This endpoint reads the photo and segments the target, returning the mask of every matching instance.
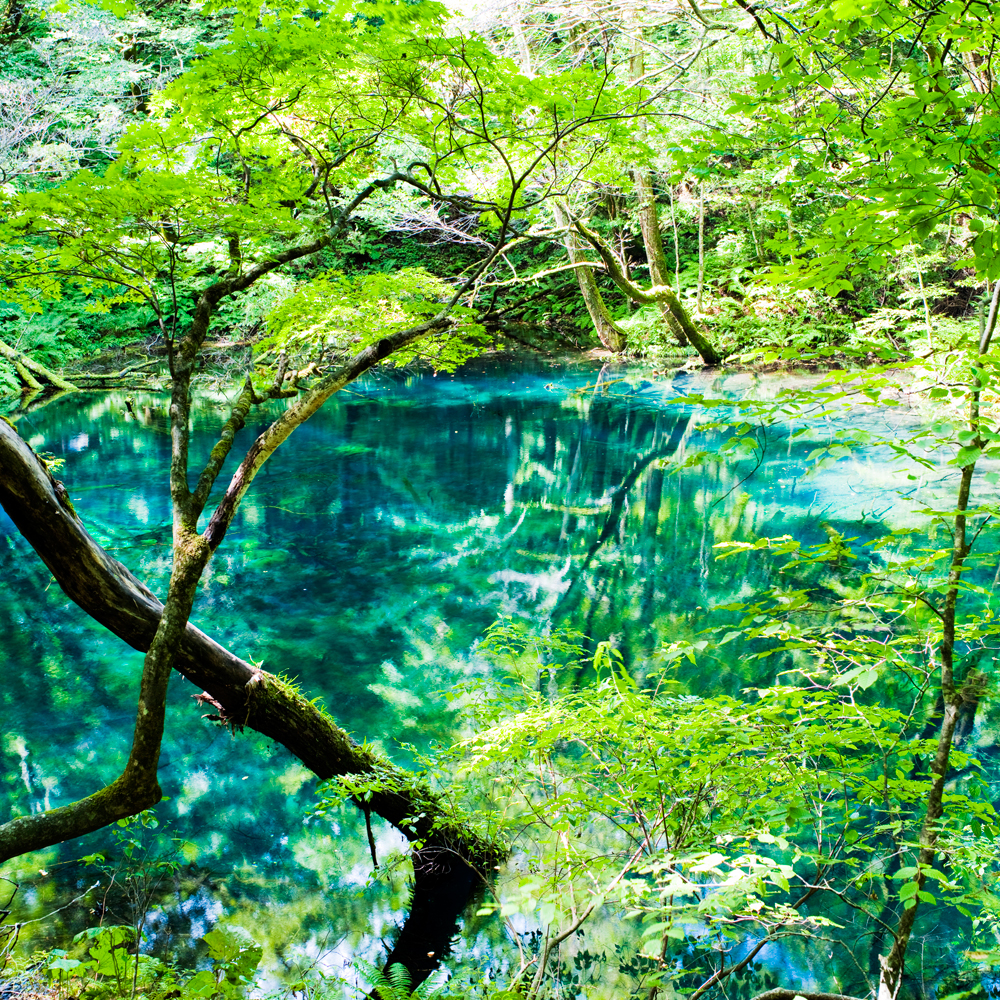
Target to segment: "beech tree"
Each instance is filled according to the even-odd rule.
[[[653,289],[667,286],[668,271],[654,189],[658,158],[662,158],[661,140],[668,138],[674,119],[703,118],[703,110],[678,89],[678,84],[690,85],[702,54],[738,28],[735,22],[708,21],[699,6],[690,11],[671,3],[650,2],[566,4],[544,0],[530,4],[507,4],[480,13],[477,22],[501,35],[494,43],[503,49],[507,28],[515,44],[509,47],[526,75],[559,72],[559,67],[591,64],[597,59],[615,68],[616,76],[631,93],[637,105],[649,112],[636,118],[634,150],[609,149],[608,163],[586,175],[589,181],[594,173],[616,188],[624,178],[630,180],[635,198],[635,213]],[[613,319],[602,295],[593,270],[608,264],[587,260],[592,247],[574,225],[576,212],[565,200],[554,200],[551,206],[568,257],[575,270],[584,303],[602,346],[617,354],[626,351],[626,333]],[[704,332],[697,327],[678,295],[648,297],[631,279],[625,253],[612,254],[618,259],[611,278],[633,304],[657,304],[665,325],[679,346],[692,345],[707,365],[716,365],[723,359]],[[668,27],[684,41],[672,41],[664,46],[650,43],[647,37]],[[618,271],[628,281],[627,286],[613,277]]]
[[[556,155],[567,141],[596,155],[610,142],[627,142],[635,104],[601,71],[579,69],[537,82],[518,76],[476,39],[449,33],[447,12],[437,4],[400,5],[336,0],[304,10],[284,4],[259,21],[256,7],[241,9],[229,40],[208,52],[151,103],[151,118],[124,133],[116,159],[103,175],[84,170],[54,188],[7,196],[2,224],[5,296],[31,311],[72,285],[91,295],[96,309],[124,301],[143,301],[155,316],[169,355],[171,458],[167,476],[172,510],[172,573],[163,604],[91,539],[63,489],[9,427],[2,428],[1,501],[70,597],[127,641],[145,652],[132,750],[117,780],[79,801],[0,825],[0,861],[76,836],[152,806],[160,797],[157,772],[168,678],[175,668],[201,684],[222,719],[236,727],[250,725],[284,743],[321,776],[358,772],[384,778],[384,790],[364,803],[422,843],[447,844],[475,864],[490,860],[490,848],[438,814],[432,794],[349,738],[286,683],[239,660],[189,625],[198,582],[254,478],[272,453],[333,394],[378,364],[428,358],[438,369],[451,367],[480,348],[483,336],[470,308],[472,291],[508,245],[517,220],[574,181]],[[354,282],[310,263],[345,236],[360,206],[399,185],[430,203],[477,213],[491,235],[478,264],[454,287],[416,270]],[[192,469],[189,451],[191,407],[199,358],[220,305],[283,269],[313,268],[300,290],[277,311],[253,366],[232,386],[230,408],[206,463]],[[208,500],[252,408],[277,397],[290,403],[245,452],[214,510]]]

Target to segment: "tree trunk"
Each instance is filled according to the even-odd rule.
[[[637,208],[652,285],[669,287],[670,283],[652,183],[648,173],[637,171],[633,175],[638,204]],[[667,302],[661,300],[658,304],[665,321],[680,346],[688,346],[689,340],[683,326]]]
[[[722,357],[694,322],[671,288],[667,286],[654,286],[646,291],[626,278],[620,262],[605,241],[585,224],[577,220],[573,226],[597,251],[616,284],[624,293],[635,301],[645,304],[650,304],[662,301],[667,303],[687,337],[707,365],[716,365],[722,362]]]
[[[519,5],[512,9],[511,26],[518,52],[518,62],[521,72],[530,79],[534,76],[530,48],[524,30],[522,19],[522,11]]]
[[[651,279],[652,286],[668,286],[667,267],[650,173],[643,167],[632,172],[637,201],[637,211]],[[643,29],[636,11],[631,11],[627,21],[632,35],[632,51],[629,63],[629,73],[632,86],[638,88],[640,100],[644,93],[642,82],[645,75],[645,63],[642,37]],[[657,304],[666,323],[680,346],[687,346],[689,341],[681,324],[674,315],[669,305],[661,300]],[[640,117],[636,123],[639,138],[645,142],[648,132],[648,123],[646,117]]]
[[[84,834],[123,816],[136,814],[158,800],[160,793],[155,776],[164,724],[166,683],[179,658],[198,582],[208,559],[222,541],[241,499],[270,454],[333,394],[401,347],[449,323],[450,303],[426,323],[393,333],[361,350],[335,371],[322,377],[267,427],[248,450],[202,535],[197,526],[215,483],[252,406],[276,398],[299,394],[296,375],[291,376],[291,389],[285,388],[286,364],[280,364],[273,385],[259,394],[248,376],[192,491],[189,484],[192,377],[217,304],[285,264],[314,255],[331,243],[339,229],[335,228],[318,240],[287,249],[244,270],[236,268],[202,290],[183,339],[167,341],[171,381],[169,487],[173,525],[172,572],[164,606],[144,588],[143,599],[152,601],[142,622],[147,627],[138,648],[148,651],[143,671],[134,741],[126,769],[111,786],[68,806],[15,820],[0,826],[0,856],[10,857]],[[35,507],[10,515],[36,549],[58,562],[51,549],[53,534],[74,535],[76,557],[63,576],[47,561],[63,588],[80,590],[80,566],[73,563],[84,555],[113,579],[101,581],[114,597],[119,585],[138,584],[125,569],[108,557],[81,528],[65,490],[46,471],[24,444],[6,441],[7,461],[0,461],[0,480],[7,481],[13,509],[19,500],[34,499]],[[376,786],[365,793],[366,808],[378,809],[374,796],[383,794],[389,820],[420,837],[413,813],[426,817],[438,812],[436,800],[408,782],[408,777],[369,754],[361,753],[362,772],[372,775]],[[273,723],[278,741],[288,725],[295,729],[296,708],[309,715],[296,691],[256,670],[244,684],[237,715],[230,712],[225,702],[206,696],[235,727],[247,724],[255,702],[262,702],[266,714],[276,701],[283,709]],[[340,223],[383,182],[369,184],[351,200]],[[17,454],[30,467],[26,478],[17,476]],[[83,607],[90,600],[84,583],[82,598],[71,594]],[[343,735],[331,721],[325,735]],[[143,603],[134,598],[124,606],[134,611]],[[433,821],[423,827],[428,838],[434,832]],[[357,773],[343,767],[333,774]]]
[[[703,313],[703,296],[705,273],[705,245],[704,241],[705,229],[704,183],[702,180],[699,184],[699,213],[698,236],[698,250],[699,254],[698,275],[696,297],[697,308],[699,313]]]
[[[494,864],[503,853],[473,834],[445,811],[432,791],[416,782],[410,774],[352,740],[334,721],[286,682],[241,660],[188,622],[177,638],[175,669],[206,693],[200,697],[216,707],[220,718],[235,730],[248,727],[282,744],[321,779],[350,774],[378,776],[381,787],[365,805],[400,830],[407,838],[454,849],[478,868]],[[147,651],[156,637],[164,605],[127,568],[108,555],[85,530],[62,484],[53,479],[43,464],[8,422],[0,420],[0,504],[43,561],[71,600],[135,649]],[[6,823],[0,827],[0,862],[22,853]],[[73,828],[66,836],[78,836],[87,831]]]
[[[975,465],[963,468],[956,514],[952,560],[942,613],[941,670],[940,688],[945,706],[934,758],[931,767],[932,776],[923,823],[920,830],[917,873],[912,881],[916,883],[918,893],[924,890],[927,870],[933,868],[940,826],[939,822],[944,813],[944,795],[955,728],[964,693],[956,688],[953,670],[956,601],[964,563],[969,551],[966,534],[966,519],[972,477]],[[904,908],[895,928],[893,943],[888,955],[880,960],[881,972],[877,1000],[895,1000],[902,981],[905,959],[919,905],[919,896],[915,895],[909,908]],[[978,419],[974,428],[978,436]]]
[[[675,293],[679,296],[681,291],[680,286],[680,276],[681,270],[679,244],[679,229],[676,216],[676,209],[673,188],[668,189],[671,224],[674,247],[675,268],[674,271],[674,285]]]
[[[168,600],[158,621],[144,661],[132,746],[124,769],[115,781],[94,793],[68,805],[16,818],[0,826],[0,862],[91,832],[156,804],[163,796],[156,777],[164,725],[167,689],[177,644],[189,616],[198,581],[209,554],[207,545],[183,545],[174,563]]]
[[[583,298],[597,334],[603,346],[612,353],[623,353],[627,345],[625,332],[615,324],[601,294],[592,269],[588,267],[578,267],[576,273]],[[563,202],[555,198],[553,202],[553,209],[557,225],[568,228],[564,243],[571,263],[576,264],[586,259],[578,235],[573,231],[571,214]]]
[[[650,175],[646,172],[637,170],[633,174],[640,226],[647,257],[651,280],[654,285],[670,285],[666,260],[655,202],[655,196]]]
[[[0,35],[4,40],[9,42],[18,34],[27,6],[25,0],[9,0],[0,23]]]

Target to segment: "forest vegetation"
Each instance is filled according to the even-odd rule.
[[[198,969],[142,951],[154,893],[180,866],[153,855],[169,685],[175,671],[196,685],[210,723],[273,740],[321,782],[310,823],[358,809],[373,872],[381,872],[373,823],[386,822],[409,844],[411,916],[377,966],[356,955],[352,966],[379,997],[735,996],[765,1000],[984,996],[1000,943],[993,763],[971,737],[993,685],[997,408],[995,331],[1000,303],[999,111],[992,71],[1000,4],[976,0],[514,2],[452,11],[429,0],[277,0],[267,3],[7,0],[0,28],[0,382],[11,418],[0,423],[0,505],[68,599],[143,657],[130,747],[80,799],[32,804],[10,778],[11,814],[0,821],[0,862],[12,896],[0,913],[0,961],[13,970],[0,996],[45,985],[62,996],[233,996],[261,994],[259,943],[219,927],[206,932]],[[190,621],[238,520],[277,455],[292,455],[323,405],[373,373],[393,368],[446,374],[509,345],[648,361],[639,371],[809,369],[771,394],[676,390],[674,422],[603,501],[604,526],[579,563],[583,573],[625,523],[629,492],[640,478],[764,462],[769,435],[793,445],[820,419],[839,428],[805,457],[816,470],[868,448],[916,491],[920,524],[859,539],[813,517],[825,540],[730,532],[713,550],[737,581],[705,629],[677,628],[641,663],[614,638],[560,620],[500,619],[476,646],[494,669],[477,690],[461,692],[461,719],[439,746],[409,749],[407,766],[347,729],[304,688]],[[86,389],[123,391],[123,420],[155,392],[164,410],[158,475],[170,500],[165,577],[144,581],[88,527],[87,504],[59,480],[61,460],[29,444],[31,414]],[[122,870],[131,921],[96,921],[62,949],[24,957],[14,899],[34,856],[112,827],[118,861],[86,853],[103,878]],[[493,921],[510,946],[502,963],[435,972],[462,924]],[[4,702],[4,770],[32,788],[12,694]],[[741,682],[714,691],[692,681],[697,665],[729,657],[746,668]],[[922,424],[875,433],[856,413],[889,413],[910,400]],[[345,984],[317,974],[274,988],[286,995],[339,996]],[[958,960],[923,957],[941,925]],[[715,436],[702,448],[679,446],[693,420]],[[630,927],[608,958],[608,927]],[[614,384],[602,371],[592,396]]]

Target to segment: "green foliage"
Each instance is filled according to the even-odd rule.
[[[666,326],[661,312],[658,307],[645,306],[626,318],[617,320],[618,325],[627,333],[629,351],[635,353],[649,353],[673,355],[692,353],[678,346],[676,339]]]
[[[107,925],[88,929],[75,937],[74,942],[86,948],[85,957],[75,958],[58,949],[51,951],[46,968],[50,976],[65,987],[79,990],[81,996],[95,999],[148,997],[152,1000],[180,996],[186,1000],[217,997],[236,1000],[256,985],[256,971],[262,955],[262,948],[237,930],[215,928],[204,936],[215,968],[194,973],[182,971],[138,951],[135,927]]]
[[[987,273],[993,253],[992,111],[975,93],[993,27],[937,7],[907,58],[909,14],[901,7],[816,5],[816,17],[790,40],[756,37],[756,25],[721,11],[713,43],[699,52],[693,23],[642,24],[653,74],[686,59],[691,92],[715,95],[691,120],[677,91],[648,98],[649,118],[628,113],[646,85],[630,92],[632,51],[611,31],[601,63],[556,46],[562,12],[523,11],[530,44],[539,47],[546,71],[519,75],[507,60],[510,25],[496,24],[489,39],[451,36],[444,8],[427,2],[358,13],[349,3],[329,3],[307,13],[281,4],[265,19],[212,6],[192,20],[179,4],[109,13],[88,8],[38,10],[38,41],[6,50],[9,78],[30,81],[33,96],[11,97],[9,108],[46,107],[42,132],[11,143],[35,197],[9,201],[7,296],[39,317],[58,339],[26,345],[49,364],[63,363],[101,341],[177,332],[188,323],[200,288],[232,267],[230,239],[247,263],[320,235],[367,182],[400,171],[415,183],[377,191],[316,263],[349,276],[420,267],[448,281],[476,265],[502,217],[520,233],[544,220],[544,190],[523,165],[551,155],[556,184],[587,191],[598,228],[634,260],[637,232],[626,173],[639,163],[658,180],[666,253],[683,293],[697,285],[698,198],[705,199],[707,309],[713,315],[723,297],[749,304],[767,268],[787,299],[795,286],[819,287],[838,299],[836,317],[781,306],[758,317],[724,316],[717,328],[729,354],[769,343],[838,342],[849,319],[880,309],[871,329],[901,350],[919,339],[919,318],[946,301],[968,263]],[[509,319],[589,327],[572,274],[547,278],[544,295],[531,285],[501,290],[492,303]],[[291,266],[274,285],[222,305],[216,322],[241,338],[257,333],[272,307],[318,271]],[[518,249],[490,270],[483,291],[513,268],[525,280],[553,251],[537,243],[532,261]],[[400,235],[400,219],[419,217],[465,228],[461,239],[430,226],[410,239]],[[636,344],[658,346],[664,335],[656,323],[632,316]],[[549,120],[566,129],[551,150]],[[828,327],[810,341],[807,329],[817,317]],[[910,246],[921,242],[921,261],[914,270]],[[430,351],[448,365],[451,348]],[[459,79],[476,82],[468,91],[451,87]],[[47,72],[63,80],[50,94]]]
[[[119,924],[102,922],[74,936],[72,952],[56,949],[49,953],[44,967],[53,981],[93,999],[147,997],[151,1000],[173,996],[188,998],[241,998],[254,984],[263,949],[241,929],[217,926],[203,936],[214,968],[192,974],[175,968],[169,958],[165,962],[142,952],[148,916],[164,880],[176,878],[181,866],[178,856],[188,853],[189,844],[165,841],[158,831],[159,823],[152,810],[119,821],[113,831],[114,850],[107,855],[95,854],[81,859],[108,879],[99,911],[107,917],[119,905],[112,893],[119,886],[131,923]]]
[[[478,797],[481,812],[516,845],[510,870],[480,911],[538,929],[514,982],[531,983],[528,995],[538,995],[545,969],[563,975],[546,942],[576,933],[598,913],[636,920],[627,965],[648,984],[691,990],[704,982],[712,948],[739,948],[750,936],[760,939],[840,940],[838,922],[946,905],[964,921],[989,919],[994,904],[987,886],[1000,860],[993,844],[998,821],[990,799],[990,773],[968,744],[948,744],[950,778],[942,815],[935,814],[932,861],[920,854],[937,779],[929,765],[942,751],[933,706],[937,665],[925,655],[929,647],[964,651],[954,673],[963,698],[977,704],[990,668],[996,627],[992,613],[965,613],[953,627],[939,610],[946,602],[987,595],[972,579],[955,578],[953,542],[933,543],[935,525],[953,530],[957,512],[948,506],[923,509],[933,532],[927,544],[910,546],[910,531],[860,541],[825,523],[826,541],[806,547],[789,536],[718,542],[719,559],[768,558],[778,582],[749,598],[721,602],[712,610],[730,623],[663,646],[660,665],[635,678],[618,649],[605,641],[585,655],[574,636],[535,637],[525,626],[504,622],[492,629],[480,649],[507,662],[510,682],[490,689],[475,707],[476,731],[451,752],[468,796]],[[811,412],[846,413],[847,404],[883,405],[897,393],[898,376],[887,366],[830,374],[806,389],[784,388],[771,400],[729,402],[690,395],[676,401],[716,407],[724,455],[761,452],[761,428]],[[965,470],[996,442],[991,424],[957,410],[987,380],[993,362],[972,352],[955,351],[946,373],[912,362],[928,394],[954,408],[928,431],[886,434],[883,446],[902,463],[927,467],[929,449]],[[773,680],[732,696],[692,697],[681,678],[681,663],[702,664],[716,649],[736,644],[742,662],[775,662]],[[848,428],[808,457],[822,468],[876,442],[873,434]],[[802,907],[815,893],[830,893],[823,907]],[[993,509],[984,505],[961,515],[981,518]]]
[[[430,319],[440,312],[448,297],[449,288],[442,280],[421,269],[405,269],[397,272],[350,277],[335,273],[321,274],[301,286],[270,313],[267,334],[256,348],[258,358],[281,352],[297,357],[322,357],[328,351],[337,355],[346,349],[359,350],[397,331]],[[419,358],[430,360],[436,370],[450,371],[482,350],[487,338],[481,327],[472,321],[471,310],[460,307],[452,310],[456,326],[443,334],[425,338],[413,347],[393,354],[391,364],[405,365]]]
[[[721,306],[714,322],[725,344],[770,364],[843,355],[887,362],[859,379],[854,372],[712,422],[729,437],[716,452],[687,455],[684,467],[725,459],[763,459],[763,430],[782,415],[855,400],[887,405],[898,388],[888,366],[923,339],[935,365],[906,364],[933,405],[948,408],[990,388],[996,363],[969,350],[969,330],[933,327],[930,308],[947,296],[933,269],[973,267],[979,276],[997,278],[996,115],[989,98],[945,60],[948,51],[985,58],[997,29],[993,22],[949,4],[930,9],[914,36],[909,8],[853,1],[797,9],[798,30],[742,54],[759,65],[753,89],[732,94],[734,120],[756,124],[746,141],[724,136],[712,120],[705,145],[631,119],[643,100],[621,78],[625,61],[584,52],[551,74],[518,73],[480,38],[449,36],[445,9],[429,4],[239,7],[231,31],[152,101],[119,142],[74,145],[65,137],[83,121],[65,101],[39,141],[12,142],[11,177],[45,179],[5,189],[3,276],[11,339],[53,365],[69,359],[97,329],[106,340],[153,321],[169,339],[184,333],[204,287],[273,261],[275,270],[218,313],[223,328],[249,335],[266,323],[257,376],[270,380],[282,354],[317,367],[450,310],[454,325],[393,356],[450,371],[487,344],[467,304],[452,309],[458,266],[435,275],[411,247],[386,256],[379,236],[396,222],[384,205],[351,231],[347,212],[368,188],[408,184],[424,209],[460,208],[475,215],[485,257],[516,215],[538,224],[545,192],[584,181],[605,193],[636,165],[694,175],[708,200],[708,262],[699,275],[694,264],[691,196],[675,231],[682,291],[705,278],[711,295],[758,301],[761,271],[795,289],[821,288],[843,312],[780,308],[760,316]],[[636,946],[626,957],[656,985],[693,985],[694,972],[676,972],[684,952],[707,962],[709,933],[729,946],[749,933],[816,938],[835,922],[797,908],[795,898],[834,878],[839,902],[879,920],[872,887],[895,878],[903,910],[947,899],[969,911],[988,904],[976,881],[993,874],[993,821],[975,759],[962,748],[940,835],[941,869],[913,860],[932,747],[908,714],[879,699],[904,677],[923,700],[933,681],[919,650],[945,643],[945,632],[924,609],[943,594],[979,594],[968,579],[947,576],[947,548],[906,550],[895,536],[860,556],[854,541],[828,525],[826,542],[805,548],[787,536],[725,542],[719,558],[777,558],[786,582],[719,607],[733,626],[664,647],[659,668],[636,680],[609,642],[586,657],[572,636],[536,641],[510,623],[491,631],[481,650],[510,660],[515,680],[477,707],[482,727],[454,752],[491,838],[516,837],[520,853],[511,879],[480,912],[537,923],[538,974],[552,961],[547,944],[603,907],[634,918]],[[78,969],[119,994],[137,991],[152,962],[141,955],[142,919],[87,931],[85,957],[57,956],[48,967],[59,980]],[[747,662],[777,656],[795,668],[737,697],[694,698],[679,679],[678,664],[697,664],[712,645],[745,644]],[[941,420],[934,433],[885,441],[888,455],[930,467],[929,450],[943,449],[955,470],[998,455],[1000,430],[961,414]],[[217,966],[185,983],[187,994],[236,996],[251,983],[260,948],[215,930],[206,939]],[[129,832],[117,845],[136,913],[145,913],[154,881],[176,872]],[[569,278],[547,281],[527,315],[552,321],[582,315]],[[847,458],[864,436],[847,431],[813,450],[817,470]],[[636,343],[667,346],[655,312],[642,310],[626,322]],[[959,623],[959,639],[976,652],[997,633],[986,613]],[[370,977],[385,1000],[410,994],[399,969]],[[118,133],[120,116],[87,108],[87,135]],[[740,69],[734,43],[705,56],[730,80]],[[363,801],[385,776],[377,773],[339,787]],[[690,25],[657,26],[657,42],[690,43]],[[924,510],[935,526],[955,524],[953,504]],[[898,288],[877,304],[870,286],[888,272]],[[116,87],[150,76],[114,62]],[[745,41],[756,27],[725,20],[724,33]],[[284,266],[304,246],[321,266]],[[906,263],[912,245],[931,241],[934,253]],[[527,963],[513,982],[542,988]],[[870,312],[854,338],[845,317]],[[93,93],[100,53],[84,68]],[[0,384],[16,386],[15,374],[0,365]],[[890,876],[885,856],[909,862]],[[754,145],[778,151],[761,165]],[[174,41],[192,43],[178,21]],[[537,183],[527,163],[547,170]],[[949,252],[957,215],[956,260]]]
[[[481,914],[519,915],[551,937],[600,907],[639,922],[635,953],[655,961],[655,981],[691,985],[692,980],[669,973],[673,956],[717,939],[741,942],[751,926],[754,934],[822,936],[831,918],[800,910],[795,902],[813,884],[838,872],[836,890],[864,910],[870,887],[881,875],[888,841],[907,852],[928,784],[920,764],[934,748],[907,712],[857,697],[877,683],[887,653],[883,641],[833,641],[827,628],[814,650],[823,669],[810,671],[801,686],[778,685],[747,692],[746,700],[684,696],[669,666],[680,657],[698,656],[708,643],[676,644],[663,650],[665,665],[639,685],[628,674],[617,651],[603,643],[589,662],[598,682],[575,690],[558,679],[578,673],[580,651],[573,636],[542,638],[506,622],[492,628],[483,647],[515,668],[513,687],[491,690],[478,709],[483,728],[452,751],[463,780],[484,797],[481,807],[516,841],[515,864]],[[994,810],[979,794],[973,758],[957,750],[952,762],[968,776],[950,797],[948,826],[942,831],[943,868],[923,872],[935,885],[919,898],[965,908],[983,905],[979,882],[995,823]],[[744,607],[744,621],[720,641],[766,637],[788,650],[789,634],[769,627],[773,613],[762,604]],[[849,550],[837,534],[789,567],[840,562]],[[915,897],[914,866],[898,872],[903,907]],[[786,616],[797,605],[784,591],[774,610]],[[903,670],[913,648],[903,635],[898,640]],[[534,677],[525,674],[534,657]]]
[[[9,4],[6,11],[20,10],[20,25],[15,38],[4,24],[4,43],[0,50],[0,116],[4,131],[4,147],[0,154],[0,183],[13,183],[20,187],[44,187],[82,167],[102,168],[115,157],[114,143],[129,124],[144,119],[151,93],[180,73],[202,44],[213,44],[225,26],[225,19],[202,16],[193,19],[187,6],[171,1],[148,11],[120,9],[115,13],[92,4],[36,0],[29,4]]]
[[[18,890],[18,884],[4,877],[0,879],[3,883],[4,892],[3,906],[0,910],[0,975],[5,972],[10,960],[11,953],[18,940],[18,927],[7,922],[10,912],[9,908]]]
[[[933,9],[922,23],[919,36],[906,46],[909,12],[903,5],[858,3],[845,5],[812,4],[803,22],[809,28],[771,46],[773,66],[755,79],[756,93],[734,96],[734,108],[755,120],[764,133],[789,144],[783,195],[791,205],[818,191],[838,189],[846,193],[806,239],[776,237],[771,246],[788,260],[772,268],[772,275],[800,286],[825,287],[829,295],[852,286],[845,273],[884,269],[901,250],[920,242],[949,221],[952,212],[970,210],[976,214],[963,257],[981,273],[995,279],[998,269],[992,220],[998,203],[995,178],[981,166],[995,159],[996,112],[978,91],[973,65],[977,55],[963,56],[954,64],[946,64],[947,51],[981,54],[989,49],[996,26],[988,19],[968,17],[947,3]],[[788,99],[803,87],[814,88],[812,98],[794,117],[788,113]],[[891,58],[892,85],[885,82],[885,55]],[[850,91],[850,108],[838,101]]]
[[[22,390],[19,377],[13,365],[5,359],[0,359],[0,396],[5,395],[14,395]]]
[[[430,3],[365,8],[360,18],[353,0],[342,0],[303,15],[290,6],[261,21],[238,14],[233,29],[148,102],[148,114],[122,134],[112,163],[74,172],[57,184],[25,191],[6,190],[5,297],[27,315],[47,313],[51,321],[72,315],[61,303],[76,296],[96,313],[144,308],[158,335],[171,339],[184,334],[204,288],[229,280],[241,282],[241,293],[280,268],[293,279],[258,295],[254,305],[225,307],[219,319],[240,333],[252,332],[275,310],[270,333],[288,345],[363,344],[386,334],[375,327],[448,314],[467,330],[464,344],[451,331],[428,344],[424,356],[439,368],[448,370],[486,343],[453,291],[419,267],[337,279],[329,272],[301,274],[309,260],[328,250],[343,260],[352,254],[353,216],[371,198],[368,224],[394,225],[393,213],[410,205],[432,214],[460,209],[475,216],[481,234],[468,239],[478,249],[462,279],[466,285],[494,252],[490,240],[505,242],[516,217],[531,217],[539,201],[532,176],[545,157],[564,147],[589,156],[615,142],[627,151],[631,138],[625,121],[635,99],[601,74],[579,67],[536,80],[518,76],[480,40],[449,34],[445,9]],[[330,316],[318,316],[321,293],[340,303]],[[377,258],[381,251],[354,240],[355,248]],[[452,88],[455,77],[475,82],[470,89]],[[403,364],[421,355],[411,349],[398,355]],[[379,308],[357,311],[358,296]],[[412,193],[393,201],[396,185]],[[388,211],[378,214],[378,198],[387,199]],[[360,325],[347,336],[346,321]],[[214,309],[228,294],[213,297]]]
[[[187,988],[191,993],[202,996],[238,997],[255,984],[255,975],[263,954],[263,948],[252,939],[247,933],[236,928],[223,928],[217,927],[205,935],[204,940],[209,947],[209,954],[216,964],[212,972],[201,972],[187,982]]]
[[[433,1000],[443,995],[445,975],[440,974],[433,975],[411,991],[411,978],[405,967],[399,964],[394,964],[385,972],[368,962],[356,958],[353,965],[366,976],[371,984],[371,989],[380,1000]]]

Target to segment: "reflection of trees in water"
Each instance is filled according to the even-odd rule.
[[[791,477],[813,442],[806,439],[770,456],[754,478],[716,504],[748,472],[752,462],[677,469],[692,452],[722,440],[699,415],[632,397],[505,392],[492,380],[452,396],[401,392],[382,398],[345,400],[301,430],[296,468],[275,461],[243,504],[228,545],[215,559],[196,613],[231,645],[265,658],[271,671],[297,673],[308,689],[328,693],[349,729],[376,738],[447,733],[452,721],[430,694],[472,670],[467,650],[499,611],[575,625],[596,641],[614,636],[627,661],[640,668],[664,640],[686,637],[704,624],[700,610],[764,586],[771,577],[768,560],[713,562],[713,542],[754,532],[775,535],[801,527],[816,491],[802,490],[779,503],[754,500],[780,477]],[[0,627],[13,643],[5,652],[18,669],[0,691],[5,717],[16,711],[29,760],[29,787],[19,780],[21,757],[15,745],[2,746],[4,802],[44,796],[47,784],[68,794],[74,780],[65,761],[84,767],[93,749],[121,742],[116,690],[129,679],[112,642],[80,622],[57,594],[47,592],[47,574],[13,547],[2,558],[8,586],[0,603]],[[162,461],[163,436],[140,421],[125,422],[106,396],[48,419],[57,406],[38,414],[39,447],[66,457],[69,489],[121,558],[154,586],[166,576],[165,485],[148,474]],[[245,762],[246,747],[220,758],[214,796],[192,799],[184,823],[223,830],[225,839],[249,857],[270,851],[290,867],[298,864],[292,851],[273,847],[306,802],[240,779],[275,767],[271,761]],[[177,781],[216,734],[186,709],[165,751],[166,764],[177,761]],[[462,878],[446,887],[417,871],[411,928],[434,927],[427,914],[462,895]],[[749,680],[745,665],[726,662],[712,678],[720,687],[743,687]],[[385,710],[393,691],[421,704]],[[396,950],[419,957],[404,929]],[[251,822],[254,843],[240,844],[239,827]],[[384,661],[396,671],[375,691]],[[446,939],[454,932],[454,920],[435,929]],[[24,614],[37,616],[37,628],[22,628]]]
[[[455,481],[477,496],[471,505],[500,519],[485,526],[477,516],[447,527],[441,540],[455,539],[443,561],[454,574],[484,572],[493,588],[489,602],[501,611],[578,626],[594,640],[616,635],[622,650],[637,660],[647,660],[662,639],[680,628],[688,631],[697,607],[741,588],[728,566],[720,573],[710,554],[713,542],[749,528],[746,497],[736,494],[714,509],[711,503],[741,481],[741,470],[715,464],[677,472],[676,463],[706,441],[698,419],[689,412],[599,397],[555,401],[494,400],[473,419],[444,414],[442,432],[433,434],[417,458],[409,443],[396,439],[387,450],[399,456],[408,481],[420,495]],[[453,453],[452,421],[483,440],[473,449]],[[482,466],[466,479],[455,467],[475,452]],[[446,516],[458,497],[438,492],[437,514]]]
[[[458,918],[483,887],[482,877],[454,855],[440,850],[414,851],[412,857],[414,877],[408,912],[396,935],[385,961],[385,969],[396,963],[404,965],[410,972],[414,986],[424,981],[450,953],[452,941],[458,931]]]

